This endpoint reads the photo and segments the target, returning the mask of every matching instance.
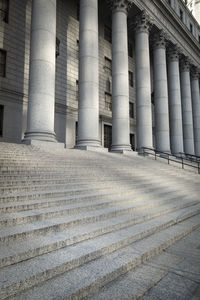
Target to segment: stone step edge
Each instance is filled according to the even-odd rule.
[[[0,268],[24,261],[25,260],[33,258],[37,256],[52,252],[66,247],[74,244],[79,243],[88,239],[94,238],[104,234],[110,233],[116,230],[124,229],[137,224],[141,223],[141,224],[145,222],[174,212],[178,210],[182,210],[189,207],[184,205],[178,207],[178,206],[171,208],[167,210],[166,209],[139,217],[136,218],[131,221],[124,222],[118,223],[114,225],[110,225],[103,228],[97,229],[88,233],[81,234],[75,237],[50,244],[44,246],[39,248],[34,248],[26,252],[17,253],[17,252],[13,255],[5,257],[0,259]],[[193,212],[187,213],[187,218],[194,216],[200,213],[200,209],[198,209]]]
[[[74,259],[71,263],[63,264],[53,269],[49,269],[39,273],[26,279],[10,285],[3,287],[0,291],[0,296],[2,300],[10,296],[15,295],[40,283],[48,280],[81,266],[92,261],[102,257],[104,255],[110,254],[135,242],[134,238],[133,241],[127,243],[129,244],[124,243],[116,249],[110,246],[108,250],[104,249],[94,251],[92,256],[87,255],[77,259]],[[90,285],[79,290],[64,299],[81,299],[92,293],[94,293],[94,286],[98,285],[99,289],[99,282],[104,285],[130,270],[151,258],[162,251],[168,247],[173,243],[181,238],[185,236],[193,230],[199,227],[200,224],[196,224],[176,235],[166,241],[161,243],[158,247],[152,249],[141,255],[139,259],[134,260],[130,263],[124,265],[116,271],[110,273],[94,282]],[[139,241],[155,234],[155,232],[162,230],[166,230],[170,226],[175,226],[185,219],[182,220],[176,220],[169,224],[168,221],[165,227],[163,224],[160,229],[161,230],[156,229],[156,231],[147,234],[143,236],[140,236]],[[81,298],[79,297],[81,293]]]
[[[67,207],[67,205],[73,205],[69,203],[65,204],[62,209],[56,210],[52,207],[52,210],[47,212],[45,211],[38,212],[34,215],[13,217],[9,213],[9,218],[7,217],[3,218],[4,214],[0,220],[0,225],[5,227],[10,226],[22,225],[31,222],[35,222],[41,219],[44,220],[48,220],[53,218],[57,218],[65,216],[72,214],[90,211],[115,207],[116,205],[123,204],[127,207],[130,202],[130,204],[135,205],[136,203],[135,211],[145,208],[157,207],[161,205],[165,205],[167,203],[171,203],[172,201],[187,200],[188,196],[190,196],[191,201],[187,202],[191,205],[198,204],[200,201],[195,193],[188,195],[188,194],[181,195],[167,194],[163,194],[166,196],[168,195],[167,199],[165,197],[161,199],[157,197],[163,195],[158,193],[158,194],[149,195],[138,197],[135,200],[133,195],[126,198],[121,198],[113,200],[113,199],[98,200],[94,203],[93,201],[88,201],[87,203],[83,202],[76,202],[80,206],[75,205],[74,207]],[[143,199],[142,206],[137,204]],[[127,208],[121,207],[121,210],[126,210]],[[131,210],[132,205],[128,208]],[[37,207],[36,210],[40,210]],[[17,214],[22,212],[16,212]],[[155,201],[154,197],[157,198]],[[50,205],[47,209],[51,207]],[[44,207],[40,209],[45,209]]]

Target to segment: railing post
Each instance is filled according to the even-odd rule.
[[[200,163],[198,161],[198,174],[200,174]]]
[[[169,163],[169,153],[168,155],[168,165]]]
[[[154,150],[155,154],[155,161],[156,159],[156,150]]]
[[[184,169],[183,157],[181,157],[182,161],[182,169]]]

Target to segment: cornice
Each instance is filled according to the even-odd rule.
[[[170,41],[174,44],[178,44],[179,48],[181,48],[184,55],[190,57],[193,61],[194,65],[200,66],[199,60],[200,52],[200,45],[196,39],[192,35],[185,25],[179,18],[176,13],[172,8],[168,7],[168,3],[161,0],[134,0],[135,5],[141,10],[146,10],[153,21],[154,25],[159,29],[163,29],[167,34]]]

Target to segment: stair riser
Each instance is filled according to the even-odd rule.
[[[125,214],[136,212],[143,211],[153,208],[159,207],[160,205],[168,203],[165,201],[167,200],[163,201],[159,201],[153,205],[154,204],[145,205],[145,207],[141,207],[137,209],[134,206],[130,208],[119,210],[121,211],[114,211],[110,213],[105,214],[101,214],[97,216],[92,216],[92,217],[76,219],[75,221],[67,222],[54,225],[43,228],[37,229],[30,231],[11,235],[2,237],[0,237],[0,244],[17,240],[22,240],[29,239],[36,236],[40,236],[46,234],[58,231],[62,231],[72,227],[86,224],[101,221],[106,220],[113,217],[121,216]],[[189,203],[184,206],[185,207],[197,204],[200,202],[198,200],[194,200],[194,201]],[[169,203],[172,201],[174,200],[170,200]]]
[[[149,230],[144,233],[136,235],[123,241],[93,252],[86,256],[83,256],[73,260],[69,263],[63,264],[53,269],[49,269],[44,272],[39,273],[25,280],[1,289],[0,293],[1,299],[14,295],[16,292],[19,293],[40,283],[73,269],[102,256],[107,255],[119,249],[129,245],[135,241],[141,239],[150,235],[161,229],[158,227]],[[199,225],[194,225],[189,228],[180,234],[178,234],[172,238],[169,239],[153,249],[145,251],[147,252],[136,259],[130,259],[129,263],[124,265],[112,272],[101,278],[94,283],[90,287],[90,285],[81,289],[75,293],[68,296],[64,299],[82,299],[88,295],[95,293],[101,286],[108,283],[137,266],[143,263],[159,253],[171,245],[176,241],[183,237],[189,233],[193,230],[199,227]],[[166,228],[176,223],[172,220],[172,222],[168,222],[165,226],[164,223],[161,228]],[[180,222],[182,220],[177,220],[176,222]]]
[[[78,235],[75,236],[70,239],[63,240],[55,243],[38,248],[32,250],[24,253],[21,253],[15,256],[15,255],[1,259],[0,260],[0,267],[3,267],[16,263],[47,253],[66,247],[85,240],[97,237],[101,235],[122,229],[150,220],[157,217],[163,216],[167,214],[175,211],[178,209],[180,209],[188,207],[190,205],[181,205],[183,206],[175,207],[170,209],[157,212],[150,215],[148,214],[144,216],[135,218],[135,219],[130,221],[106,227],[100,229],[86,234]],[[196,210],[195,212],[189,214],[188,212],[187,216],[188,218],[197,215],[200,211],[200,210]]]
[[[182,233],[178,235],[174,238],[170,239],[159,246],[159,248],[155,248],[148,252],[148,250],[145,255],[136,259],[130,260],[130,262],[124,265],[113,272],[108,274],[105,276],[97,280],[90,285],[86,286],[85,287],[70,295],[63,298],[63,300],[80,300],[89,296],[91,296],[97,294],[100,289],[107,284],[108,284],[119,277],[131,270],[146,262],[163,251],[165,249],[166,249],[174,243],[184,237],[191,232],[199,227],[200,226],[195,226]]]

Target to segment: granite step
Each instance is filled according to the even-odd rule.
[[[200,255],[199,243],[200,239],[200,229],[196,229],[173,245],[169,247],[155,257],[144,263],[140,266],[132,270],[121,276],[116,280],[103,287],[98,293],[87,299],[94,300],[106,300],[115,299],[119,300],[138,299],[146,300],[159,299],[189,299],[198,300],[197,290],[200,285],[199,259]]]
[[[102,200],[96,200],[79,202],[80,200],[79,198],[77,202],[72,201],[72,202],[64,205],[62,204],[58,205],[55,207],[49,207],[33,209],[30,212],[30,209],[22,211],[11,213],[5,213],[0,216],[0,226],[12,226],[22,224],[29,222],[33,222],[38,220],[42,220],[61,217],[86,211],[100,210],[112,207],[116,209],[118,208],[131,211],[135,209],[136,210],[145,207],[145,209],[153,207],[176,200],[184,202],[185,201],[189,203],[196,203],[200,202],[200,200],[197,193],[194,192],[182,195],[173,193],[158,193],[156,190],[156,194],[152,194],[140,195],[136,197],[133,195],[125,198],[125,197],[114,198]]]
[[[44,220],[40,219],[34,222],[30,222],[25,224],[21,224],[7,227],[0,229],[0,243],[2,244],[9,241],[14,241],[22,239],[26,239],[30,238],[34,236],[40,236],[48,233],[66,229],[74,226],[106,220],[113,218],[122,216],[126,214],[134,214],[137,210],[141,213],[149,209],[158,207],[167,203],[170,207],[174,205],[174,201],[181,201],[181,205],[189,206],[194,205],[199,203],[199,199],[191,199],[188,203],[188,199],[177,199],[173,197],[170,199],[160,199],[156,202],[151,204],[148,203],[147,207],[138,204],[137,207],[135,203],[131,204],[123,205],[123,207],[112,207],[100,208],[96,210],[77,212],[66,217],[59,216],[59,218],[53,218]],[[26,219],[24,215],[25,221]],[[29,216],[29,220],[31,219]]]
[[[56,189],[64,189],[68,187],[75,187],[77,188],[81,186],[90,187],[95,185],[99,187],[100,186],[110,186],[112,183],[112,186],[118,185],[122,183],[126,186],[132,184],[132,186],[141,184],[141,178],[136,177],[134,178],[127,177],[129,178],[110,178],[107,180],[100,178],[99,179],[95,178],[85,178],[85,180],[80,182],[75,178],[71,178],[71,181],[65,180],[46,180],[35,182],[34,181],[27,183],[25,180],[23,185],[17,185],[13,183],[6,186],[1,187],[1,182],[0,185],[0,195],[13,194],[19,192],[21,193],[26,192],[40,191]],[[156,184],[168,185],[175,184],[174,179],[172,178],[168,178],[164,180],[159,176],[156,180]],[[190,182],[181,180],[176,180],[176,185],[188,185],[192,183]],[[144,185],[148,185],[155,184],[155,178],[150,178],[146,183],[144,178]],[[199,185],[199,182],[193,182],[193,186],[195,187]]]
[[[55,251],[51,253],[22,262],[15,265],[2,268],[0,275],[1,280],[0,283],[1,289],[0,293],[1,299],[14,295],[16,300],[17,294],[21,292],[20,299],[49,299],[82,299],[97,292],[101,287],[117,278],[123,274],[151,258],[181,238],[200,226],[200,220],[199,215],[185,220],[183,216],[176,218],[167,216],[148,221],[143,227],[139,224],[127,229],[107,234],[101,237],[86,241]]]
[[[82,205],[83,202],[89,205],[96,203],[97,206],[104,202],[104,203],[113,201],[119,204],[122,203],[123,205],[123,201],[144,200],[151,200],[155,198],[162,197],[170,197],[174,198],[188,196],[188,192],[190,197],[198,197],[199,191],[192,188],[184,188],[177,189],[177,187],[171,188],[161,189],[157,189],[149,190],[148,187],[141,189],[131,189],[131,188],[119,191],[111,192],[92,193],[79,195],[80,194],[62,197],[58,197],[34,199],[26,201],[6,202],[0,203],[0,213],[13,213],[22,211],[26,211],[34,209],[40,209],[72,204],[77,205]]]
[[[189,203],[185,202],[185,203],[179,201],[168,204],[160,205],[159,207],[147,208],[137,212],[137,211],[119,216],[115,216],[111,218],[105,219],[103,221],[99,220],[92,224],[85,223],[80,226],[77,220],[78,216],[74,216],[74,220],[72,221],[73,215],[70,216],[71,220],[71,223],[74,222],[74,226],[70,226],[64,230],[56,230],[56,232],[45,233],[41,236],[32,236],[29,242],[25,239],[21,240],[19,239],[5,243],[1,246],[0,257],[0,267],[2,267],[35,257],[43,254],[48,253],[84,240],[94,238],[101,235],[128,227],[132,225],[144,222],[151,219],[166,215],[173,212],[178,213],[180,215],[185,214],[185,216],[190,217],[200,213],[200,204]],[[84,214],[78,218],[84,218]]]

